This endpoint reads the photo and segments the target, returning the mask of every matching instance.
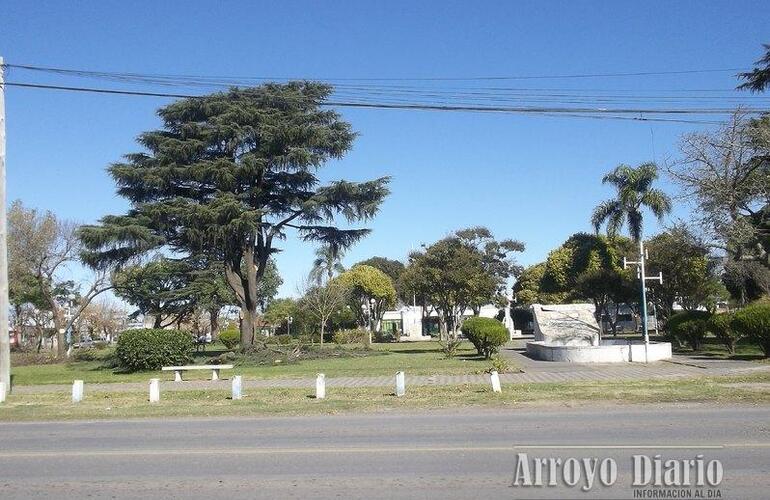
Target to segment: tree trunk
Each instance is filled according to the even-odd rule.
[[[160,314],[158,314],[154,317],[154,321],[153,328],[156,329],[161,329],[162,327],[162,318]]]
[[[320,329],[320,342],[322,346],[324,342],[325,325],[325,322],[327,322],[323,319],[321,320]]]
[[[256,306],[251,312],[248,308],[241,307],[241,314],[242,318],[240,324],[241,346],[245,347],[253,344],[256,319]]]
[[[219,332],[219,328],[218,319],[220,310],[217,308],[213,308],[209,310],[210,331],[212,340],[213,343],[218,337]]]
[[[53,319],[57,342],[57,357],[63,357],[66,353],[66,348],[65,335],[64,320],[61,313],[60,309],[57,307],[53,314]]]

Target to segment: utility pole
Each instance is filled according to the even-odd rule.
[[[642,239],[639,240],[639,261],[628,261],[624,256],[623,264],[624,270],[629,265],[634,265],[638,266],[638,275],[641,285],[641,303],[642,325],[645,349],[645,362],[648,362],[648,348],[649,344],[648,321],[646,287],[646,281],[649,280],[659,281],[662,285],[663,279],[661,272],[658,276],[646,277],[646,265],[647,253]]]
[[[5,126],[4,72],[3,59],[0,56],[0,381],[6,392],[10,391],[10,344],[8,322],[9,297],[8,274],[7,247],[6,171],[5,164],[6,151]]]

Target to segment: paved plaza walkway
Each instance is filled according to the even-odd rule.
[[[501,382],[505,384],[538,383],[555,383],[585,381],[597,381],[642,380],[707,376],[740,375],[770,370],[770,365],[747,361],[713,360],[697,355],[677,355],[670,361],[646,364],[638,363],[586,364],[533,360],[525,355],[524,340],[518,340],[502,349],[501,354],[510,360],[512,366],[520,368],[521,372],[500,374]],[[443,375],[410,375],[406,372],[406,384],[413,386],[479,384],[488,384],[488,374]],[[315,384],[315,378],[274,378],[252,379],[244,377],[243,388],[312,388]],[[327,377],[327,387],[390,387],[395,383],[392,375],[364,377]],[[229,389],[230,381],[224,378],[218,381],[198,380],[178,382],[162,381],[160,386],[164,390]],[[147,381],[126,383],[87,383],[89,392],[113,392],[147,390]],[[14,392],[18,394],[51,393],[71,390],[71,385],[65,384],[14,386]]]

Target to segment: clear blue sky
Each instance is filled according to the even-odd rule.
[[[139,1],[37,2],[5,0],[0,18],[0,54],[10,63],[143,73],[342,78],[391,77],[458,77],[500,75],[543,75],[684,70],[747,67],[761,55],[761,43],[770,43],[770,3],[764,1],[678,2],[283,2]],[[347,254],[346,265],[377,254],[403,260],[410,249],[433,241],[460,227],[485,224],[498,236],[521,239],[528,247],[520,262],[535,263],[574,232],[590,230],[588,219],[593,206],[612,192],[600,184],[601,175],[621,162],[633,164],[675,156],[678,136],[704,126],[513,115],[341,109],[343,115],[360,134],[349,156],[325,170],[324,177],[362,180],[384,175],[393,175],[392,194],[372,224],[373,234]],[[105,172],[106,165],[137,149],[134,139],[140,132],[158,126],[155,110],[170,99],[91,95],[11,88],[7,90],[8,197],[83,222],[92,222],[106,214],[123,212],[127,204],[114,196],[114,185]],[[731,73],[702,73],[692,75],[508,82],[522,87],[588,89],[732,89],[737,82]],[[296,283],[309,271],[313,247],[290,238],[278,260],[285,283],[281,293],[293,295]],[[10,70],[7,80],[29,79],[27,74]],[[687,217],[687,210],[678,206],[677,216]]]

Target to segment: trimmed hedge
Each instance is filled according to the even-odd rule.
[[[237,329],[230,328],[224,330],[220,332],[218,336],[218,340],[224,345],[227,350],[232,350],[239,345],[240,341],[240,331]]]
[[[759,345],[766,357],[770,357],[770,302],[766,301],[758,301],[749,305],[735,313],[732,325],[740,334],[746,336],[753,342]]]
[[[709,312],[697,311],[684,311],[672,315],[668,322],[668,329],[669,335],[675,339],[679,345],[687,344],[695,351],[701,350],[708,328],[708,323],[712,316]]]
[[[365,346],[369,344],[369,331],[364,329],[358,328],[360,329],[351,329],[338,331],[333,334],[332,339],[335,344],[355,344],[357,343]]]
[[[734,313],[723,313],[712,316],[708,323],[708,329],[720,342],[728,351],[730,354],[734,354],[737,342],[743,337],[742,333],[734,328]]]
[[[480,355],[486,359],[490,359],[492,355],[498,351],[499,347],[505,344],[509,339],[509,332],[502,323],[497,320],[492,318],[476,317],[472,317],[465,320],[462,325],[461,330],[463,334],[474,346]]]
[[[193,349],[193,339],[189,332],[177,330],[149,329],[136,329],[123,332],[119,337],[115,353],[120,367],[130,371],[149,370],[157,370],[163,366],[184,364],[191,361],[190,353]]]

